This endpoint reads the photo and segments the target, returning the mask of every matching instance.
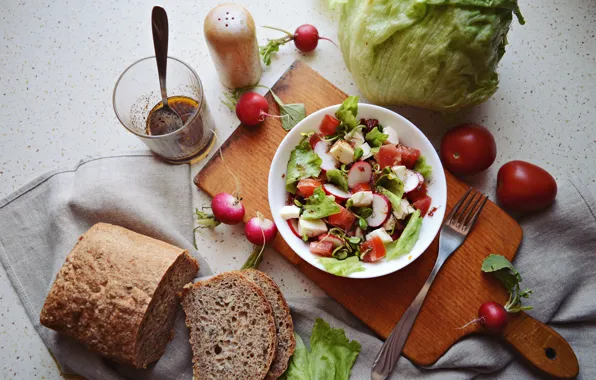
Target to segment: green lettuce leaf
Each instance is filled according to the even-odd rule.
[[[418,239],[423,219],[420,216],[420,211],[416,210],[410,217],[409,221],[401,235],[398,239],[386,245],[386,258],[389,260],[408,254],[412,250]]]
[[[342,190],[347,192],[349,190],[348,185],[347,175],[342,171],[338,169],[333,169],[326,171],[326,175],[328,182],[335,185]]]
[[[295,333],[296,343],[296,348],[288,364],[288,368],[284,374],[279,378],[283,380],[348,380],[353,366],[361,349],[361,345],[356,340],[351,341],[347,338],[343,329],[338,329],[331,328],[329,324],[320,318],[316,318],[310,338],[310,344],[311,350],[309,352],[301,338]]]
[[[319,260],[323,265],[326,271],[330,273],[334,274],[338,276],[347,276],[353,273],[363,271],[365,270],[358,258],[355,255],[344,260],[338,260],[334,258],[321,257]]]
[[[344,61],[356,84],[366,98],[376,105],[409,105],[441,111],[453,111],[486,101],[498,88],[499,79],[496,68],[504,53],[509,29],[514,13],[518,16],[519,23],[524,23],[516,0],[331,0],[332,5],[340,12],[338,35]]]
[[[376,180],[375,184],[377,187],[381,187],[393,193],[401,199],[404,193],[404,184],[391,169],[390,167],[383,168],[382,175]]]
[[[301,217],[305,219],[320,219],[332,215],[337,214],[341,212],[341,207],[335,202],[335,198],[332,196],[327,196],[321,187],[317,187],[314,191],[313,195],[306,200],[306,205],[304,205],[304,210]]]
[[[349,131],[356,127],[360,124],[359,119],[357,119],[358,109],[358,96],[350,96],[345,100],[335,114],[336,118],[340,120],[343,124],[347,126]]]
[[[398,210],[399,209],[401,204],[400,203],[403,196],[403,183],[401,189],[402,189],[401,193],[394,193],[380,186],[377,187],[377,192],[381,194],[386,196],[389,200],[392,206],[393,211],[394,210]]]
[[[426,157],[421,155],[418,159],[415,164],[414,170],[419,173],[423,175],[424,178],[428,180],[432,173],[432,166],[428,165],[426,161]]]
[[[371,131],[366,134],[365,139],[369,144],[373,148],[377,147],[381,147],[386,139],[388,138],[388,134],[384,134],[377,128],[379,127],[374,127]]]
[[[320,174],[321,170],[320,166],[322,162],[321,158],[315,153],[314,153],[307,140],[306,140],[301,143],[291,152],[286,171],[286,190],[291,193],[295,194],[298,181],[305,178],[316,177]]]

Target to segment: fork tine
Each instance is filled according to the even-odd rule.
[[[474,214],[469,222],[465,226],[466,233],[473,227],[482,210],[484,206],[488,200],[488,197],[485,196],[483,201],[478,208]]]
[[[476,189],[472,196],[467,200],[465,204],[461,209],[461,211],[456,218],[455,222],[459,225],[463,225],[463,223],[462,216],[467,212],[469,212],[468,209],[469,206],[475,198],[479,193]]]
[[[483,194],[477,191],[474,195],[474,198],[477,194],[481,196],[475,198],[475,201],[468,210],[465,211],[465,215],[463,211],[461,216],[460,214],[460,222],[464,227],[470,219],[471,216],[473,216],[473,212],[478,204],[479,204],[479,202],[483,200]]]
[[[467,197],[471,191],[472,189],[472,187],[470,187],[466,192],[460,199],[452,209],[445,220],[445,223],[447,223],[451,221],[455,213],[456,213],[463,202]]]

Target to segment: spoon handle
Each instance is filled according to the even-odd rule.
[[[156,58],[163,105],[166,107],[168,106],[166,88],[167,55],[168,51],[168,20],[166,12],[162,7],[155,6],[152,11],[152,30],[155,54]]]

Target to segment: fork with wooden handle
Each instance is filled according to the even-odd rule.
[[[412,303],[408,308],[381,348],[373,364],[371,379],[376,380],[386,379],[391,373],[399,357],[433,280],[448,257],[463,243],[483,208],[488,198],[477,191],[472,192],[471,187],[455,206],[445,220],[440,233],[438,258],[432,271],[422,288]]]

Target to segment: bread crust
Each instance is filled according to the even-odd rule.
[[[138,367],[144,367],[156,358],[139,358],[139,332],[155,293],[162,283],[173,264],[182,257],[187,260],[194,277],[198,271],[198,263],[185,250],[112,224],[98,223],[81,236],[60,270],[48,294],[40,315],[40,323],[47,327],[70,336],[94,351],[116,361]]]

